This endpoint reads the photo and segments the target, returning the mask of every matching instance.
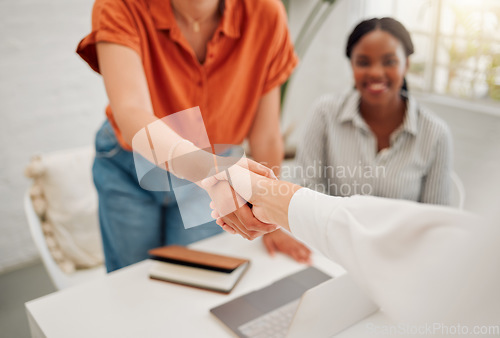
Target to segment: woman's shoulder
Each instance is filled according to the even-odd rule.
[[[314,102],[312,108],[314,114],[322,115],[326,119],[331,120],[335,120],[338,118],[342,111],[349,108],[352,105],[357,106],[359,101],[359,97],[357,97],[357,93],[354,91],[349,91],[344,93],[331,93],[325,94],[317,98]]]
[[[229,1],[234,1],[239,2],[244,4],[245,8],[253,12],[257,12],[277,15],[284,11],[284,7],[281,1],[271,0],[226,0]]]
[[[451,132],[447,123],[435,113],[427,107],[421,105],[414,100],[417,110],[419,132],[425,135],[425,137],[442,138],[451,138]]]
[[[94,5],[94,13],[104,11],[109,12],[110,14],[114,12],[116,15],[120,15],[122,13],[127,13],[132,16],[139,14],[143,15],[150,12],[148,11],[149,7],[148,0],[95,0]]]
[[[229,1],[234,2],[234,8],[239,12],[239,8],[243,9],[243,15],[249,22],[249,24],[253,22],[262,30],[273,29],[278,26],[287,26],[287,14],[282,1],[272,0],[226,0]]]
[[[104,6],[124,6],[128,7],[139,6],[147,6],[147,4],[148,0],[95,0],[93,5]]]

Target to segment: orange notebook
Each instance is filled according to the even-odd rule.
[[[176,245],[171,245],[150,250],[149,253],[154,261],[149,272],[150,278],[180,284],[211,290],[225,293],[229,293],[235,286],[249,266],[249,260],[245,259],[199,251]]]

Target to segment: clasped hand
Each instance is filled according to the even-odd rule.
[[[211,206],[213,210],[212,215],[216,220],[216,223],[226,231],[233,234],[238,234],[247,239],[252,240],[267,233],[272,232],[280,228],[280,226],[273,223],[268,214],[267,206],[263,202],[261,198],[264,185],[277,179],[272,170],[254,161],[243,158],[234,165],[223,171],[203,180],[201,183],[212,199]]]

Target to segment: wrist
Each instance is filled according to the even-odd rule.
[[[170,172],[174,175],[182,179],[185,177],[181,173],[183,168],[178,168],[180,172],[176,172],[174,168],[174,162],[178,162],[175,160],[177,156],[178,157],[185,155],[198,150],[193,143],[188,140],[184,139],[180,139],[170,147],[169,152],[167,157],[168,161],[168,167]]]
[[[257,187],[255,193],[255,204],[264,208],[269,219],[273,223],[281,226],[288,230],[289,230],[288,219],[288,211],[290,202],[295,192],[302,188],[300,186],[284,181],[275,180],[263,178],[256,185]]]
[[[172,157],[168,162],[169,170],[172,174],[180,178],[188,180],[200,186],[200,181],[214,174],[215,174],[215,162],[213,154],[197,147],[188,141],[177,144],[179,145],[171,152]]]

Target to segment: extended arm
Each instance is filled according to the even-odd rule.
[[[213,155],[200,149],[188,142],[181,142],[182,138],[167,125],[159,122],[158,118],[154,116],[146,78],[139,55],[130,48],[111,43],[97,43],[97,50],[99,65],[115,120],[126,142],[131,145],[134,137],[140,130],[154,123],[159,128],[154,135],[155,143],[160,146],[155,148],[155,152],[170,153],[171,157],[179,158],[180,164],[175,166],[175,173],[189,180],[196,182],[210,172],[215,172]],[[231,217],[233,224],[240,227],[245,223],[249,225],[268,227],[254,218],[250,210],[245,206],[233,212],[228,215],[224,214],[224,218]],[[233,202],[233,196],[227,183],[208,191],[211,196],[219,205],[228,203],[220,201]],[[138,151],[151,163],[157,163],[148,152]],[[253,168],[265,175],[271,175],[263,166]],[[149,143],[146,143],[146,148],[149,148]],[[188,157],[187,154],[195,154]],[[222,158],[217,162],[223,162]],[[175,153],[171,150],[175,149]],[[167,165],[164,169],[168,169]]]
[[[356,196],[347,198],[327,196],[286,182],[275,181],[252,175],[252,195],[250,199],[260,215],[290,230],[296,236],[344,267],[386,313],[398,320],[418,322],[424,321],[474,323],[480,320],[496,320],[500,311],[499,273],[500,253],[497,243],[500,238],[500,232],[497,227],[469,213],[449,208],[406,201],[367,196]],[[234,187],[239,191],[238,168],[229,171]],[[225,178],[221,174],[202,183],[209,184]]]
[[[248,136],[249,145],[253,159],[274,170],[275,176],[279,176],[281,163],[284,155],[284,149],[282,137],[280,132],[279,117],[280,105],[279,86],[262,97],[259,103],[253,124]]]
[[[159,120],[154,114],[145,74],[139,55],[130,48],[116,44],[100,42],[96,45],[100,71],[103,78],[107,94],[114,117],[126,143],[131,146],[134,136],[142,129]],[[158,142],[168,152],[171,146],[178,143],[183,139],[165,124],[161,133],[156,133],[155,138],[162,137]],[[187,143],[180,143],[176,153],[177,156],[200,150],[194,145]],[[206,158],[198,163],[204,165],[210,164],[210,157],[206,153]],[[146,151],[140,154],[155,163]],[[182,172],[182,168],[178,169]]]

